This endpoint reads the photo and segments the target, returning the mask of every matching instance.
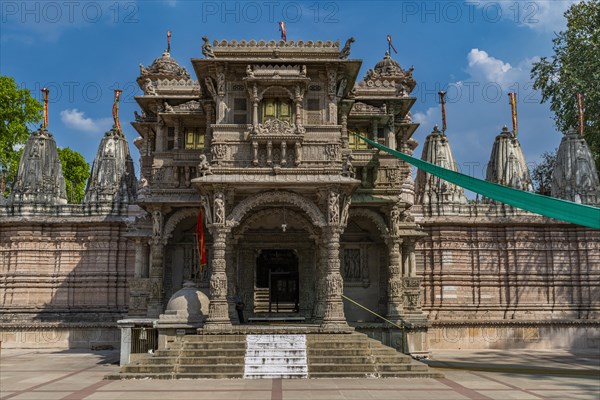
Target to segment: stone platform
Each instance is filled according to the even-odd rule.
[[[165,379],[236,378],[248,377],[248,360],[253,360],[252,365],[257,365],[256,357],[261,358],[260,362],[266,364],[271,363],[279,366],[292,363],[288,358],[303,355],[306,359],[306,373],[296,373],[305,370],[300,365],[295,368],[275,368],[262,375],[258,373],[253,377],[263,377],[354,378],[403,377],[422,378],[441,377],[441,374],[433,372],[423,363],[415,361],[409,356],[402,354],[378,341],[356,332],[345,334],[318,334],[318,327],[295,327],[296,331],[292,336],[289,327],[281,328],[285,332],[277,334],[277,327],[254,326],[238,326],[229,334],[186,335],[167,342],[167,348],[150,355],[145,355],[134,363],[122,366],[119,374],[110,375],[109,379],[138,379],[142,378]],[[257,352],[255,348],[249,349],[248,338],[261,335],[272,338],[271,343],[265,344],[261,348],[271,348],[273,352]],[[301,336],[302,348],[291,347],[288,339],[293,336]]]

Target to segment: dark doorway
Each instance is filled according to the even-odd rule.
[[[274,250],[263,250],[257,259],[257,265],[256,284],[257,290],[268,291],[268,295],[264,300],[269,303],[263,305],[265,311],[272,312],[298,312],[299,294],[299,289],[298,258],[295,250],[281,249]]]

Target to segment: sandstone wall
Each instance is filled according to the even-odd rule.
[[[88,347],[105,344],[119,345],[119,336],[114,322],[126,315],[129,295],[128,280],[133,276],[134,256],[133,244],[124,237],[125,227],[123,219],[106,217],[32,217],[27,219],[3,216],[0,229],[0,329],[3,346],[34,347]]]
[[[418,269],[423,278],[423,305],[432,324],[429,334],[431,348],[496,348],[517,347],[542,348],[597,347],[600,341],[600,231],[559,222],[500,205],[479,205],[445,209],[417,208],[417,220],[429,235],[417,244]]]

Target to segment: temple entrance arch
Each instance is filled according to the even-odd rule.
[[[280,202],[276,201],[255,207],[244,216],[233,230],[232,234],[236,241],[236,284],[246,304],[246,317],[265,317],[287,315],[311,320],[316,299],[316,279],[319,260],[318,253],[319,229],[314,226],[308,214],[298,206],[290,202]]]

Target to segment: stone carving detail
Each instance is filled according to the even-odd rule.
[[[359,248],[351,247],[344,248],[342,254],[342,274],[345,283],[357,282],[365,285],[369,285],[369,278],[366,249],[363,245]]]
[[[354,37],[350,37],[346,42],[339,54],[339,58],[343,60],[349,59],[348,58],[350,54],[351,44],[355,42],[355,38]]]
[[[251,49],[271,49],[279,47],[290,48],[320,48],[338,50],[339,48],[339,41],[333,41],[328,40],[324,42],[320,40],[314,41],[310,40],[306,41],[300,40],[297,41],[289,40],[285,42],[272,40],[268,41],[261,40],[257,41],[253,39],[248,41],[244,40],[236,41],[238,40],[222,40],[220,41],[214,40],[213,44],[216,49],[231,49],[238,48],[242,50]]]
[[[216,192],[214,200],[214,224],[225,224],[225,206],[224,197],[222,192]]]
[[[153,84],[151,79],[147,78],[146,78],[144,82],[145,82],[143,86],[143,91],[145,95],[156,96],[157,94],[156,90]]]
[[[212,97],[216,102],[218,95],[218,94],[215,88],[213,81],[210,77],[206,77],[205,80],[205,84],[208,91]]]
[[[284,135],[290,135],[294,133],[294,129],[292,125],[286,121],[282,121],[278,119],[270,119],[262,124],[258,124],[258,128],[256,133],[261,134]]]
[[[206,58],[215,58],[215,54],[214,53],[211,45],[209,42],[208,38],[205,36],[203,36],[202,39],[204,43],[203,42],[202,49],[202,53],[205,57]]]
[[[285,203],[295,205],[304,211],[309,217],[315,226],[322,227],[326,225],[325,217],[316,205],[305,198],[293,192],[279,191],[271,191],[258,194],[245,199],[238,204],[232,211],[229,218],[230,222],[234,226],[238,225],[243,217],[252,209],[266,204],[275,203]]]
[[[190,75],[185,68],[179,66],[176,60],[171,57],[169,52],[165,51],[162,56],[158,58],[147,68],[140,64],[140,77],[142,78],[151,75],[168,76],[172,78],[188,80],[190,79]]]
[[[212,169],[209,163],[205,154],[201,154],[199,158],[200,158],[200,161],[197,168],[198,174],[197,172],[198,177],[203,177],[207,175],[212,175]]]
[[[390,214],[390,231],[392,236],[395,237],[401,236],[400,235],[401,213],[398,207],[394,206],[391,211]]]
[[[178,112],[188,112],[199,113],[203,113],[203,110],[200,103],[199,102],[195,100],[190,101],[177,106],[172,107],[173,111]]]
[[[204,195],[201,195],[200,198],[202,207],[203,207],[204,212],[205,220],[207,224],[211,224],[213,223],[212,212],[212,208],[210,204],[208,196]]]
[[[156,210],[152,212],[153,220],[153,238],[156,239],[160,239],[162,234],[163,226],[163,216],[160,210]]]
[[[351,201],[351,195],[345,195],[343,196],[343,200],[341,208],[340,223],[341,226],[346,226],[348,222],[349,216],[349,212]]]
[[[339,224],[340,220],[339,207],[340,200],[339,202],[340,195],[334,191],[330,191],[328,199],[328,220],[330,225],[334,225]]]
[[[338,159],[340,148],[340,146],[336,144],[328,144],[325,148],[325,153],[327,156],[329,160],[334,161]]]
[[[227,278],[225,272],[213,272],[210,279],[210,285],[211,295],[214,296],[221,297],[226,295],[227,282]]]
[[[342,173],[341,175],[345,177],[354,178],[355,176],[355,172],[354,168],[352,164],[353,156],[350,154],[348,154],[344,163],[342,167]]]
[[[368,219],[372,221],[375,225],[379,231],[381,236],[386,239],[389,234],[389,231],[386,223],[384,219],[381,215],[374,211],[368,209],[362,208],[352,208],[350,211],[350,219],[354,218],[363,217]]]
[[[211,151],[213,158],[217,160],[217,162],[218,162],[226,157],[227,153],[228,146],[225,144],[217,144],[212,146]]]

